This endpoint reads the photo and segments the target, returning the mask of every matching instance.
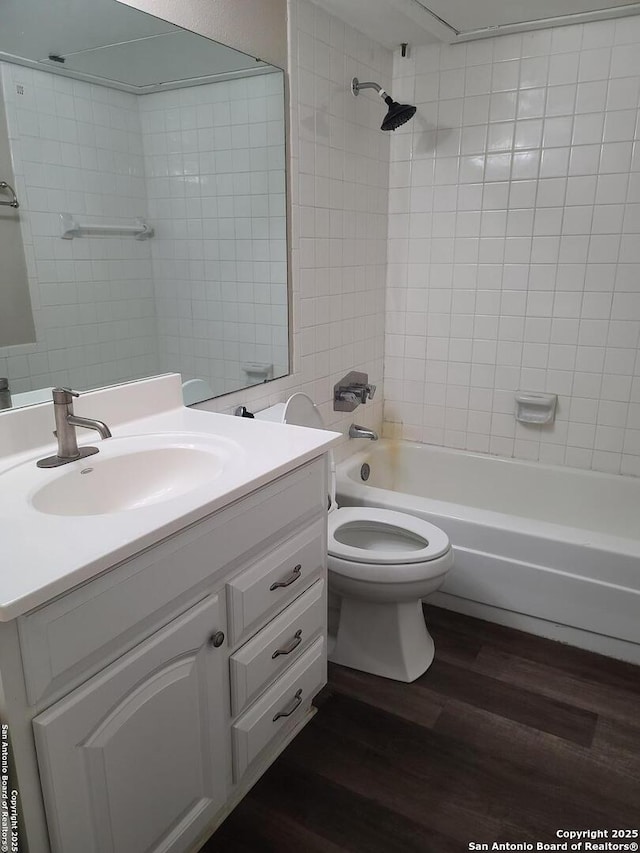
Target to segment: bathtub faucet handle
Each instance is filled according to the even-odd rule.
[[[343,400],[355,400],[358,404],[362,403],[362,404],[366,403],[367,399],[372,399],[375,393],[376,387],[375,385],[367,384],[354,384],[345,389],[341,392]]]
[[[365,384],[362,390],[362,403],[366,402],[367,398],[372,400],[376,391],[376,384]]]
[[[358,405],[361,401],[358,394],[354,391],[350,390],[344,390],[339,392],[339,396],[335,399],[349,404],[353,404],[354,407]]]
[[[351,371],[334,386],[334,411],[344,411],[349,412],[354,410],[358,405],[366,403],[368,399],[372,399],[376,390],[376,385],[368,382],[368,374],[355,371]]]

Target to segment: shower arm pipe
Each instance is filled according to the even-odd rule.
[[[371,81],[367,82],[361,82],[355,77],[352,82],[352,92],[354,96],[358,96],[360,89],[373,89],[377,91],[378,95],[382,98],[388,97],[388,93],[379,85],[376,83]]]

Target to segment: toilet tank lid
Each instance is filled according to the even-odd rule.
[[[325,424],[313,400],[306,394],[302,392],[296,392],[284,403],[280,403],[256,413],[256,418],[261,419],[275,421],[286,424],[318,429],[326,429]]]
[[[283,416],[283,422],[287,424],[319,429],[326,429],[325,424],[316,405],[308,395],[302,392],[295,393],[286,401]]]

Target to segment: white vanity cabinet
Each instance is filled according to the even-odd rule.
[[[321,456],[22,617],[0,626],[8,640],[0,655],[3,676],[13,647],[13,670],[19,656],[21,681],[6,708],[12,734],[26,845],[28,853],[48,853],[41,840],[47,836],[50,853],[190,853],[197,850],[314,712],[310,702],[326,681],[326,464]]]
[[[225,628],[224,602],[215,594],[192,608],[36,718],[33,723],[53,850],[73,851],[183,851],[188,842],[195,841],[226,801],[228,748],[224,709],[226,656],[212,645],[216,632]]]

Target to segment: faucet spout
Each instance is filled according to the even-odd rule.
[[[81,427],[96,430],[104,440],[111,437],[111,431],[105,423],[99,420],[82,417],[74,414],[73,407],[73,397],[79,397],[78,392],[63,388],[55,388],[53,392],[54,413],[56,428],[55,434],[58,440],[58,451],[56,455],[39,460],[36,465],[41,468],[51,468],[60,466],[94,454],[99,452],[98,448],[86,446],[78,447],[75,427]]]
[[[108,426],[103,422],[99,420],[82,417],[74,414],[69,414],[66,419],[67,423],[72,426],[81,427],[94,430],[98,432],[102,439],[107,439],[113,436]]]
[[[374,430],[355,424],[351,424],[349,431],[349,438],[366,438],[374,441],[378,440],[378,434]]]

